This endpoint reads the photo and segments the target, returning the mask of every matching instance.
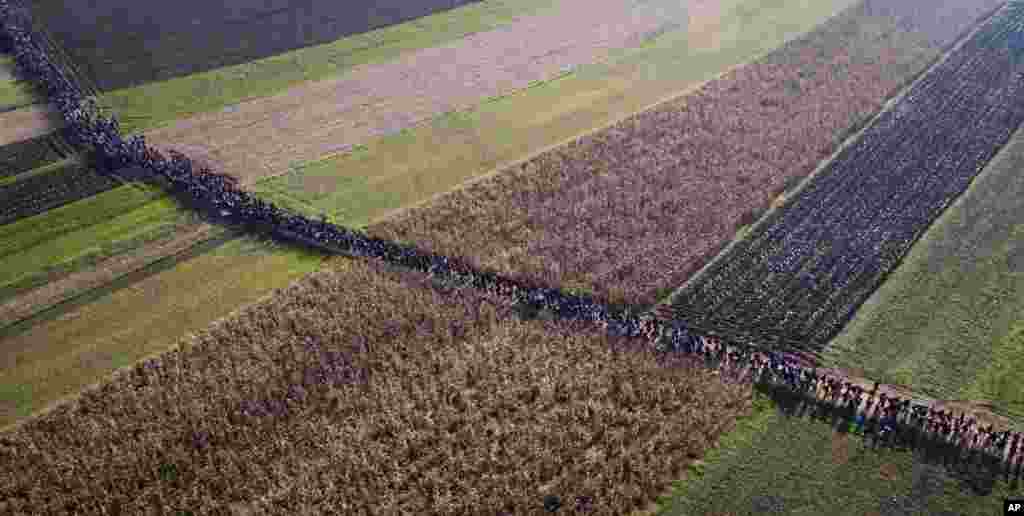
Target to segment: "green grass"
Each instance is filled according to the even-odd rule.
[[[962,391],[964,397],[972,399],[984,399],[997,400],[1002,411],[1017,418],[1024,418],[1024,386],[1021,379],[1021,371],[1024,371],[1024,321],[1017,321],[1012,331],[1006,335],[997,343],[987,366],[983,368],[974,381]]]
[[[668,31],[636,48],[615,50],[607,61],[584,66],[503,97],[493,98],[472,109],[446,113],[406,131],[374,139],[352,152],[293,166],[291,173],[259,182],[254,188],[261,194],[310,214],[323,212],[346,219],[372,222],[394,210],[420,202],[497,168],[599,128],[694,87],[750,60],[813,28],[833,13],[853,4],[854,0],[816,2],[811,0],[721,1],[724,16],[714,28],[718,37],[714,43],[705,43],[705,35],[693,28]]]
[[[831,366],[863,369],[867,376],[881,381],[904,384],[921,393],[943,399],[985,399],[993,402],[998,412],[1019,417],[1024,415],[1021,384],[1009,382],[1009,370],[1024,364],[1024,350],[1014,329],[1021,324],[1024,311],[1024,239],[1024,175],[1024,131],[1019,132],[974,181],[968,190],[932,226],[888,279],[867,301],[840,335],[829,344],[823,359]]]
[[[298,84],[340,76],[355,66],[388,61],[408,51],[440,46],[473,33],[487,31],[507,24],[516,18],[555,8],[553,0],[488,0],[321,45],[310,47],[242,64],[103,94],[103,103],[118,113],[125,133],[157,127],[193,114],[215,111],[248,99],[272,96]]]
[[[65,268],[75,262],[95,262],[101,257],[111,256],[116,250],[124,248],[123,242],[139,242],[150,241],[155,236],[185,222],[190,215],[182,211],[175,201],[169,198],[161,198],[142,205],[126,213],[64,233],[30,247],[23,248],[4,257],[5,267],[0,272],[0,289],[22,282],[27,278],[54,268]]]
[[[18,80],[13,77],[14,62],[12,57],[8,55],[2,55],[0,58],[0,110],[5,110],[28,105],[37,101],[39,96],[35,90],[26,82]]]
[[[17,221],[0,227],[0,256],[7,260],[8,255],[30,248],[68,233],[75,232],[106,221],[152,202],[159,194],[131,185],[125,185],[89,198],[80,200],[44,213]]]
[[[861,516],[874,514],[981,515],[1001,514],[1002,497],[1010,496],[1011,488],[999,479],[988,496],[977,495],[941,467],[916,460],[910,451],[888,449],[874,450],[859,436],[837,432],[826,423],[782,414],[767,398],[759,394],[753,415],[739,421],[736,429],[723,437],[717,446],[687,472],[685,479],[677,482],[670,493],[659,501],[658,516],[721,514],[757,514],[755,508],[773,498],[781,507],[779,514]],[[917,504],[914,512],[892,512],[882,506],[895,497],[898,502]]]

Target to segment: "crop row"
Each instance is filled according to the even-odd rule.
[[[837,332],[897,264],[922,232],[969,184],[1024,119],[1024,4],[1011,3],[917,84],[912,85],[908,93],[810,181],[808,185],[678,295],[671,306],[674,316],[700,327],[762,340],[769,338],[821,347]]]
[[[111,175],[100,173],[88,165],[77,163],[60,164],[52,169],[6,184],[0,185],[0,224],[4,224],[26,217],[42,213],[50,209],[109,190],[119,184]]]
[[[656,302],[662,289],[680,286],[734,237],[737,226],[755,220],[777,193],[810,173],[852,131],[883,107],[884,101],[924,70],[939,54],[938,46],[924,41],[938,38],[943,45],[998,3],[990,0],[967,2],[969,15],[947,20],[954,30],[944,27],[939,36],[901,30],[900,24],[930,28],[937,23],[928,19],[953,2],[905,1],[896,3],[868,0],[750,65],[743,66],[685,96],[655,107],[570,144],[544,153],[514,168],[444,195],[435,202],[415,208],[370,227],[371,233],[385,238],[415,242],[436,253],[467,259],[473,265],[541,284],[575,286],[609,302],[648,305]]]

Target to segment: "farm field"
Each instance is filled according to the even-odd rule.
[[[1011,4],[999,12],[908,91],[777,210],[773,211],[705,272],[685,286],[671,301],[671,315],[702,329],[724,335],[780,342],[817,351],[846,323],[860,304],[874,291],[936,217],[960,195],[1024,120],[1018,76],[1023,70],[1021,49],[1014,43],[1024,23],[1024,4]]]
[[[558,13],[524,16],[496,30],[473,34],[441,46],[408,52],[389,62],[354,68],[340,77],[297,85],[278,95],[239,103],[227,110],[191,117],[145,133],[148,142],[161,148],[165,145],[183,149],[197,158],[217,164],[218,168],[248,184],[262,177],[284,173],[293,164],[344,152],[374,136],[393,133],[438,115],[475,106],[486,99],[502,96],[559,75],[567,70],[605,59],[607,53],[640,45],[651,35],[686,26],[686,11],[676,2],[660,0],[635,6],[632,1],[606,0],[597,3],[583,0],[561,0]]]
[[[1000,513],[1003,498],[1018,496],[1020,491],[1000,479],[987,485],[970,482],[940,465],[921,460],[912,451],[901,449],[872,450],[872,443],[860,435],[838,431],[827,423],[780,412],[778,406],[758,392],[753,401],[754,411],[736,422],[736,428],[723,436],[707,454],[688,468],[684,478],[676,482],[660,501],[657,516],[680,516],[696,514],[825,514],[840,516],[878,516],[924,514],[932,516],[986,516]]]
[[[1019,201],[1024,195],[1024,181],[1019,172],[1024,164],[1024,133],[1020,129],[966,190],[927,231],[891,275],[861,307],[851,321],[822,352],[822,361],[832,367],[856,369],[882,381],[903,384],[923,393],[942,398],[984,400],[999,413],[1019,418],[1024,417],[1024,396],[1016,374],[1023,362],[1020,315],[1024,306],[1024,264],[1021,260],[1022,205]]]
[[[77,347],[77,333],[69,328],[90,328],[88,337],[82,337],[89,345],[103,347],[105,341],[119,343],[118,332],[125,332],[122,325],[108,323],[122,317],[117,308],[135,302],[134,310],[140,313],[135,322],[140,325],[151,319],[164,319],[180,323],[161,326],[168,333],[160,338],[160,342],[171,342],[183,333],[198,331],[206,324],[201,322],[214,320],[286,283],[275,283],[269,280],[262,284],[267,290],[260,291],[256,284],[235,290],[234,305],[228,301],[207,304],[178,302],[140,304],[134,299],[131,288],[106,291],[101,287],[86,297],[90,302],[67,307],[59,306],[42,313],[19,325],[11,338],[23,342],[34,342],[42,354],[44,343],[56,350]],[[761,10],[744,11],[735,5],[728,33],[739,33],[745,28],[747,34],[758,34],[754,29],[762,26],[762,34],[774,33],[779,42],[790,31],[804,30],[813,26],[812,10],[802,12],[808,16],[797,20],[796,25],[762,23],[761,19],[752,16],[771,12],[782,13],[785,8],[810,3],[787,1],[776,3],[766,3]],[[142,282],[159,282],[164,289],[177,289],[181,291],[164,294],[170,298],[184,299],[196,283],[224,272],[218,261],[190,259],[191,266],[187,274],[164,270]],[[353,208],[330,218],[334,221],[349,224],[366,221],[411,203],[426,199],[434,190],[428,189],[396,196],[377,195],[378,202],[353,204]],[[757,45],[770,44],[770,38],[762,41],[752,36],[743,46],[729,47],[730,41],[720,41],[722,47],[715,51],[732,57],[718,59],[709,47],[693,59],[706,63],[705,74],[718,73],[725,65],[757,51]],[[55,399],[42,393],[68,393],[70,389],[31,385],[22,377],[16,392],[33,392],[33,396],[15,395],[20,413],[27,413],[51,403]],[[282,280],[293,278],[292,271],[303,266],[297,263],[290,250],[263,248],[276,259],[264,261],[262,271],[268,278]],[[441,191],[454,187],[475,169],[485,173],[492,165],[478,163],[485,157],[472,156],[463,160],[455,175],[440,181],[435,178],[428,185]],[[546,122],[556,134],[570,135],[590,127],[590,120],[585,118],[582,125],[569,109],[561,118]],[[623,89],[625,99],[638,109],[651,100],[646,95],[651,92],[640,82],[635,90]],[[672,84],[684,88],[701,77],[687,79],[662,73],[658,86],[662,94],[667,94]],[[679,36],[672,32],[652,42],[652,48],[656,48],[661,56],[679,54],[670,47],[681,42],[677,39],[669,39],[669,35]],[[572,104],[577,111],[589,108],[600,113],[604,108],[599,104],[582,97]],[[532,105],[551,104],[557,97],[558,90],[546,90],[541,100],[531,100]],[[97,375],[87,381],[95,381],[105,374],[104,369],[98,366],[84,371],[79,376]],[[508,99],[530,100],[541,88],[532,88]],[[601,83],[602,73],[584,75],[592,86]],[[534,144],[541,146],[549,145],[556,140],[533,139]],[[387,155],[371,147],[366,155],[378,157]],[[704,18],[709,26],[714,22],[713,13],[705,13]],[[499,138],[502,133],[478,140],[485,143]],[[405,134],[409,138],[416,137],[420,127]],[[676,55],[674,63],[683,63],[687,58]],[[101,304],[103,308],[88,310],[92,304]],[[818,16],[826,17],[829,11],[821,9]],[[32,294],[30,290],[19,295],[23,299]],[[249,278],[242,274],[242,283],[249,283]],[[36,299],[54,299],[40,294]],[[569,125],[569,130],[559,129],[560,125]],[[530,104],[520,104],[520,108],[529,108]],[[144,332],[140,327],[130,331]],[[7,303],[19,302],[16,297]],[[15,392],[13,384],[7,391]],[[152,349],[159,349],[155,342]],[[519,148],[524,153],[530,150]],[[145,276],[133,275],[136,279]]]
[[[212,250],[179,261],[173,260],[120,285],[118,281],[69,309],[42,314],[31,324],[5,328],[2,338],[6,351],[0,364],[0,426],[9,425],[109,375],[120,367],[129,365],[145,356],[166,350],[186,334],[198,332],[213,322],[316,269],[322,258],[301,250],[286,249],[282,252],[270,253],[260,241],[245,237],[228,241]]]
[[[98,172],[91,167],[75,160],[64,160],[10,178],[0,179],[0,226],[22,218],[40,214],[51,209],[112,189],[120,184],[115,178]]]
[[[47,0],[32,3],[31,8],[35,18],[45,21],[45,28],[66,51],[87,78],[103,91],[172,78],[263,58],[295,49],[328,42],[466,4],[472,0],[425,0],[414,2],[397,0],[346,2],[343,6],[337,2],[309,0],[298,4],[282,0],[259,2],[242,1],[152,5],[126,1],[77,4],[70,9],[62,2]]]
[[[1021,485],[966,480],[905,450],[873,450],[843,429],[779,413],[779,404],[683,355],[655,353],[649,340],[608,337],[622,328],[565,322],[496,296],[376,261],[332,258],[234,229],[209,225],[151,186],[131,183],[0,224],[0,513],[339,514],[535,514],[548,494],[559,494],[563,512],[643,516],[674,514],[988,514]],[[185,122],[170,115],[193,108],[162,101],[134,121],[158,132],[190,127],[159,145],[177,146],[222,170],[230,161],[226,150],[314,124],[353,117],[312,104],[247,112],[251,128],[231,114],[422,54],[478,38],[451,35],[476,24],[510,31],[533,19],[565,19],[551,64],[568,54],[588,57],[572,68],[438,115],[397,88],[371,110],[398,120],[363,140],[324,134],[338,148],[326,154],[307,136],[271,155],[287,175],[242,177],[262,197],[300,212],[460,259],[518,280],[584,293],[642,312],[718,254],[710,269],[728,267],[733,235],[756,239],[830,178],[843,188],[815,208],[806,238],[820,227],[852,238],[859,262],[817,263],[818,283],[858,270],[894,269],[863,282],[853,301],[834,296],[818,306],[827,322],[814,336],[822,346],[845,321],[868,299],[849,340],[824,349],[826,364],[862,382],[892,381],[881,390],[955,409],[978,406],[1019,420],[1024,408],[1018,370],[1024,359],[1024,321],[1016,313],[1018,172],[1023,135],[999,151],[1024,116],[1017,79],[1024,43],[1024,2],[1015,1],[994,17],[997,0],[767,0],[694,1],[685,5],[685,27],[661,19],[650,29],[639,16],[582,43],[578,35],[604,18],[598,7],[568,15],[527,0],[523,13],[507,2],[483,2],[358,36],[365,43],[384,33],[410,37],[348,47],[365,68],[334,53],[328,80],[300,79],[305,70],[326,71],[322,62],[257,86],[260,96],[213,109],[244,90],[211,93]],[[0,147],[0,191],[19,204],[72,160],[57,138],[44,134]],[[762,324],[793,322],[792,307],[776,299],[801,289],[791,255],[754,282],[776,290],[746,312]],[[177,94],[208,81],[244,84],[235,71],[293,67],[307,47],[261,60],[139,86],[134,91],[179,80]],[[881,238],[867,226],[902,210],[914,211],[910,223],[891,222]],[[815,247],[783,238],[747,267],[753,269],[779,251]],[[267,15],[287,14],[293,27],[315,7],[308,1]],[[288,221],[279,225],[323,242],[316,223]],[[524,82],[524,68],[478,69]],[[886,333],[905,330],[915,339],[909,346]],[[176,44],[184,33],[164,33],[163,43]],[[900,136],[891,147],[877,126]],[[660,3],[637,0],[633,14]],[[210,23],[177,19],[197,31]],[[221,120],[242,124],[216,134]],[[146,19],[136,38],[158,25]],[[857,159],[875,175],[857,175]],[[809,254],[845,253],[817,246]]]
[[[115,240],[105,249],[91,252],[29,274],[7,284],[0,288],[0,329],[24,320],[41,311],[75,297],[81,293],[102,287],[152,264],[187,252],[213,238],[219,232],[212,225],[187,222],[175,225],[162,225],[142,231],[127,239]]]
[[[842,140],[881,108],[884,102],[929,65],[958,32],[994,8],[999,2],[973,2],[973,15],[948,19],[959,31],[936,24],[930,17],[942,18],[945,9],[919,9],[922,4],[907,1],[895,6],[870,0],[843,12],[818,28],[751,64],[734,70],[689,95],[653,108],[563,147],[553,149],[519,165],[370,226],[372,235],[412,243],[436,253],[464,258],[474,266],[543,285],[580,288],[607,302],[647,305],[657,300],[668,286],[679,285],[731,239],[739,225],[753,219],[789,182],[809,174]],[[937,27],[934,33],[923,35],[903,27]]]
[[[754,3],[745,0],[692,5],[689,29],[666,32],[641,47],[623,51],[604,62],[586,66],[564,76],[465,111],[446,114],[399,134],[376,138],[346,154],[294,166],[287,174],[258,182],[253,188],[265,197],[307,213],[327,212],[344,218],[354,206],[369,203],[382,204],[370,222],[390,217],[395,209],[447,192],[452,186],[490,174],[501,174],[512,164],[560,146],[661,101],[674,98],[806,32],[853,1],[824,2],[781,0]],[[399,201],[387,206],[378,202],[379,192],[393,192]]]
[[[453,41],[472,33],[498,28],[524,15],[552,9],[552,0],[489,0],[475,3],[396,25],[318,45],[303,48],[265,58],[166,80],[113,90],[100,95],[101,104],[121,118],[125,132],[135,132],[144,128],[150,129],[194,114],[221,110],[243,101],[281,93],[290,87],[343,74],[355,66],[383,62],[407,52]],[[12,162],[31,161],[35,147],[21,148],[14,144],[0,146],[0,166],[6,167]],[[43,111],[31,110],[21,113],[36,116],[30,133],[44,136],[52,130]],[[22,89],[14,80],[0,81],[1,97],[20,98]],[[45,161],[22,165],[21,171],[42,165]],[[0,68],[11,65],[9,56],[4,56]],[[11,75],[0,71],[0,79]],[[0,112],[0,118],[13,115]]]
[[[71,503],[82,510],[143,512],[149,507],[208,513],[215,508],[280,513],[418,512],[442,504],[455,513],[533,512],[544,494],[558,494],[570,505],[577,495],[590,497],[598,514],[625,514],[656,492],[750,408],[750,387],[729,384],[684,362],[661,362],[638,341],[611,338],[573,324],[516,321],[511,308],[474,290],[446,296],[423,274],[393,271],[379,265],[339,259],[322,270],[221,321],[167,353],[131,367],[74,402],[5,432],[0,443],[0,496],[11,510],[27,508],[57,512]],[[337,490],[327,497],[320,488],[331,485]],[[684,421],[676,416],[681,410],[692,415]],[[59,462],[69,469],[50,469]]]

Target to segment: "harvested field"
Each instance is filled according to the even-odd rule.
[[[59,128],[63,123],[58,114],[52,110],[49,105],[32,105],[0,113],[0,147],[45,135]]]
[[[58,513],[68,501],[91,513],[118,508],[130,512],[189,510],[202,515],[224,508],[279,513],[492,513],[503,510],[522,515],[540,510],[544,495],[558,495],[570,510],[577,496],[589,497],[597,514],[622,514],[650,500],[750,407],[750,387],[724,384],[708,372],[683,363],[661,362],[637,341],[611,339],[581,326],[516,321],[510,308],[473,290],[450,296],[435,290],[425,276],[365,263],[341,261],[224,320],[170,352],[128,369],[75,401],[1,434],[0,495],[11,509],[28,508]],[[63,492],[60,500],[42,493]]]
[[[1024,30],[1024,8],[1015,3],[1003,8],[931,70],[796,193],[673,298],[669,314],[696,327],[737,338],[755,339],[820,351],[903,258],[920,235],[958,197],[1024,121],[1019,75],[1024,73],[1024,54],[1015,42]]]
[[[98,172],[91,166],[71,160],[52,164],[37,172],[34,171],[14,178],[9,182],[0,181],[0,226],[22,218],[39,214],[51,209],[112,189],[121,183],[109,175]]]
[[[880,109],[884,101],[921,72],[939,55],[939,48],[925,40],[937,36],[902,30],[905,19],[879,14],[882,1],[869,0],[840,14],[818,29],[759,60],[704,86],[697,93],[662,105],[566,146],[543,154],[519,166],[446,195],[430,205],[414,208],[369,228],[377,236],[416,243],[436,253],[465,258],[475,266],[546,285],[579,286],[610,302],[653,303],[664,288],[680,284],[723,247],[746,218],[748,223],[790,181],[810,173],[847,135]],[[942,9],[921,11],[919,2],[901,2],[898,11],[918,26],[931,27],[931,22],[913,18],[933,16]],[[997,4],[995,0],[974,2],[974,17],[956,18],[959,33]]]
[[[944,398],[983,400],[992,404],[998,412],[1024,418],[1024,399],[1018,377],[1024,356],[1020,347],[1020,314],[1024,312],[1024,262],[1020,262],[1024,213],[1024,177],[1019,173],[1024,165],[1024,130],[1019,129],[1012,139],[977,177],[963,195],[937,219],[888,278],[861,307],[850,322],[823,351],[823,361],[832,367],[862,368],[866,375],[888,382],[901,383],[923,393]]]
[[[341,77],[297,86],[279,95],[245,102],[214,113],[198,115],[146,133],[147,142],[158,147],[176,148],[248,183],[260,178],[287,172],[291,164],[345,152],[375,136],[394,133],[441,114],[475,105],[487,98],[501,96],[555,76],[567,70],[605,58],[610,51],[642,44],[649,35],[685,24],[686,11],[678,7],[670,12],[664,0],[635,7],[631,0],[561,0],[559,12],[524,17],[495,30],[474,34],[456,42],[404,54],[392,62],[357,67]]]
[[[470,3],[473,0],[350,0],[343,3],[325,0],[308,0],[296,3],[285,0],[171,3],[163,4],[144,3],[127,0],[77,3],[69,8],[63,1],[45,0],[30,4],[35,17],[45,21],[46,28],[75,62],[80,65],[88,78],[104,91],[157,81],[250,61],[304,47],[330,42],[345,36],[361,33]]]
[[[213,228],[206,224],[197,224],[184,227],[175,227],[174,232],[166,237],[147,242],[143,245],[106,258],[89,256],[90,267],[68,273],[64,271],[46,271],[39,280],[28,283],[29,289],[24,288],[25,282],[18,282],[20,289],[5,286],[0,289],[0,328],[8,326],[33,315],[43,309],[57,304],[87,290],[98,288],[118,278],[157,261],[184,251],[210,236]],[[4,300],[7,296],[1,294],[9,288],[14,290],[12,299]],[[23,289],[28,291],[18,292]]]

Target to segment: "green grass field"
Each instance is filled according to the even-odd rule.
[[[309,214],[324,213],[363,224],[446,191],[466,181],[494,171],[498,167],[561,144],[679,94],[750,60],[815,27],[829,16],[854,3],[850,0],[819,2],[807,0],[772,0],[764,2],[733,0],[721,3],[722,14],[716,25],[670,31],[634,49],[616,51],[608,61],[589,65],[507,96],[492,99],[472,109],[449,113],[397,134],[377,138],[352,152],[294,166],[290,173],[258,182],[254,189],[263,196]],[[701,30],[714,31],[713,38]]]
[[[908,450],[874,449],[859,435],[837,432],[828,423],[782,413],[772,401],[759,393],[751,416],[738,422],[737,428],[727,435],[659,502],[658,516],[773,514],[854,516],[899,514],[985,516],[1001,514],[1002,498],[1020,492],[1001,480],[996,481],[987,495],[976,494],[942,466],[919,460]]]
[[[856,316],[826,350],[823,358],[831,366],[863,370],[867,376],[881,381],[906,385],[914,390],[941,399],[991,400],[1000,414],[1024,417],[1024,385],[1012,379],[1024,364],[1020,327],[1024,310],[1024,228],[1024,180],[1019,171],[1024,167],[1024,131],[1019,131],[966,191],[929,229],[896,270],[858,311]]]
[[[552,0],[487,0],[362,34],[340,39],[331,43],[310,47],[247,63],[151,84],[105,93],[101,102],[119,115],[125,133],[157,127],[194,114],[215,111],[245,100],[275,95],[301,83],[341,76],[348,70],[358,65],[385,62],[409,51],[440,46],[473,33],[491,30],[509,23],[518,17],[539,13],[556,7]]]
[[[114,218],[151,203],[157,198],[165,195],[136,185],[125,185],[89,198],[80,200],[40,214],[0,226],[0,256],[7,260],[12,255],[67,234],[76,232],[109,221]],[[154,203],[154,208],[163,205]]]
[[[139,206],[123,214],[100,220],[95,224],[79,228],[19,250],[4,257],[5,267],[0,272],[0,302],[31,287],[44,284],[55,275],[69,273],[89,268],[104,259],[136,248],[157,239],[169,236],[178,228],[193,220],[194,215],[181,209],[171,198],[160,198]]]

